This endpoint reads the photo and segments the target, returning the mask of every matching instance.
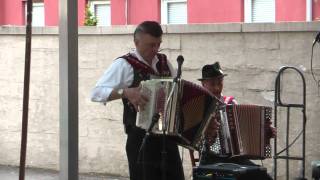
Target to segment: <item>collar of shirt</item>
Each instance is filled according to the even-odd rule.
[[[138,60],[149,66],[150,66],[143,58],[139,53],[137,50],[133,50],[135,51],[129,52],[138,58]],[[152,60],[152,64],[151,68],[156,72],[158,73],[156,66],[157,62],[158,63],[159,60],[156,55]]]

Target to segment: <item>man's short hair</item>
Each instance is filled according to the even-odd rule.
[[[145,21],[138,25],[134,32],[134,37],[136,40],[136,36],[141,33],[145,33],[157,38],[161,37],[163,33],[162,29],[159,23],[155,21]]]

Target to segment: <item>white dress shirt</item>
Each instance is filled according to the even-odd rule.
[[[113,62],[108,69],[104,72],[103,76],[99,79],[91,93],[91,100],[95,102],[107,102],[109,97],[111,93],[114,89],[121,89],[129,87],[133,82],[134,75],[133,68],[126,60],[122,58],[119,58]],[[136,57],[142,62],[149,66],[150,66],[142,57],[136,50],[134,51],[129,53]],[[151,66],[153,70],[157,71],[156,65],[159,60],[156,55],[152,61],[152,66]],[[172,76],[175,77],[176,73],[171,64],[168,60],[167,62]]]

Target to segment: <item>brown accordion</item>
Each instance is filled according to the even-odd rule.
[[[217,114],[218,114],[218,108],[222,103],[216,98],[210,94],[207,90],[200,86],[191,82],[184,80],[179,80],[178,83],[174,83],[172,79],[153,79],[141,83],[143,93],[149,95],[149,100],[144,110],[138,113],[138,117],[136,122],[136,126],[147,130],[151,123],[154,113],[160,113],[160,118],[157,124],[153,127],[152,132],[154,134],[163,134],[163,130],[166,135],[175,140],[180,145],[193,149],[197,149],[211,118]]]
[[[271,157],[271,147],[270,145],[271,131],[270,127],[271,123],[271,116],[272,108],[270,107],[254,105],[228,105],[222,110],[220,110],[220,122],[221,126],[219,131],[217,140],[212,147],[212,151],[219,154],[224,155],[228,155],[232,157],[237,156],[244,156],[251,159],[262,159],[266,158]]]

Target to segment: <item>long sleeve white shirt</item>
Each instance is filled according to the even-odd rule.
[[[102,76],[98,81],[95,86],[91,93],[91,100],[95,102],[107,102],[109,97],[111,93],[114,89],[121,89],[129,87],[133,82],[134,75],[133,68],[126,60],[122,58],[119,58],[113,62],[107,69]],[[144,63],[149,66],[148,64],[137,51],[134,51],[130,53],[139,59],[138,60]],[[159,60],[156,55],[152,61],[151,68],[157,72],[156,65]],[[173,77],[175,77],[176,72],[173,68],[170,62],[168,61],[167,63]]]

